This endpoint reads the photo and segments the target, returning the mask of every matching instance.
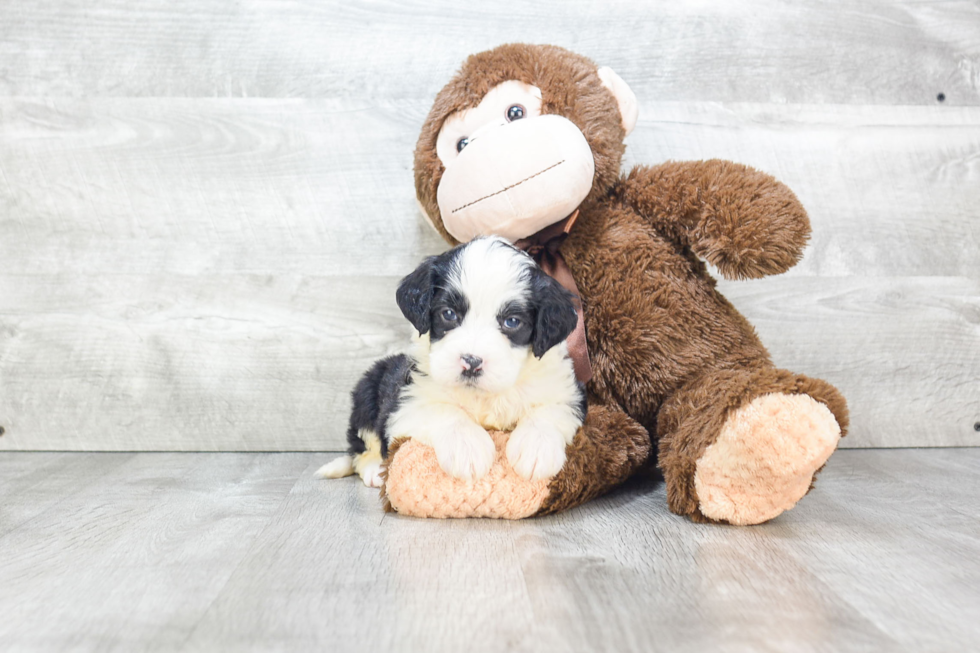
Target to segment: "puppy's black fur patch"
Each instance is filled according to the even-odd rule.
[[[454,288],[438,288],[434,293],[430,314],[431,327],[430,342],[435,342],[444,337],[447,333],[461,324],[469,308],[469,303],[464,295]],[[446,317],[447,309],[455,315],[452,319]]]
[[[426,258],[419,267],[400,282],[396,292],[396,301],[403,314],[413,325],[421,336],[425,334],[432,328],[433,304],[438,290],[443,286],[443,282],[465,245],[460,245],[445,253]]]
[[[502,307],[497,317],[500,328],[514,347],[523,347],[530,344],[535,329],[535,318],[533,309],[521,302],[509,302]],[[506,325],[507,318],[516,318],[521,321],[519,326],[511,328]]]
[[[352,393],[353,407],[347,432],[349,447],[348,453],[352,455],[363,453],[366,449],[365,443],[358,434],[361,429],[368,429],[377,434],[381,443],[381,458],[387,457],[388,442],[386,427],[388,419],[398,408],[402,389],[411,383],[411,373],[415,368],[412,359],[404,354],[390,356],[378,361],[362,376]]]
[[[535,267],[531,272],[531,287],[533,302],[536,309],[535,325],[532,343],[532,352],[539,359],[550,349],[566,339],[576,327],[578,318],[573,302],[573,295],[553,278]]]

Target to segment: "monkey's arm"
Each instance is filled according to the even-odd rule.
[[[726,278],[756,278],[784,272],[798,262],[810,233],[809,219],[800,202],[789,188],[771,176],[744,165],[722,160],[691,162],[669,162],[656,166],[636,166],[618,188],[621,198],[657,230],[684,246],[689,246],[696,255],[716,266]]]

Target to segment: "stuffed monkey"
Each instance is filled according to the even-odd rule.
[[[391,448],[385,493],[395,510],[424,515],[521,517],[575,506],[617,485],[653,456],[665,479],[669,510],[692,519],[745,525],[764,522],[793,507],[805,495],[848,427],[845,399],[827,382],[776,368],[751,325],[717,290],[705,261],[729,279],[757,278],[786,271],[799,260],[810,232],[807,215],[792,191],[765,173],[728,161],[671,162],[620,172],[625,138],[637,121],[636,97],[616,73],[560,47],[510,44],[469,57],[454,78],[440,91],[424,124],[415,153],[415,181],[420,210],[450,244],[493,233],[543,252],[559,281],[564,273],[581,299],[584,345],[575,367],[588,382],[589,410],[561,472],[550,481],[533,483],[515,477],[501,456],[490,476],[474,486],[441,475],[422,449],[407,450],[408,440]]]

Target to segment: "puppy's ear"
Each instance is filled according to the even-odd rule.
[[[423,336],[431,327],[430,313],[434,287],[434,267],[438,256],[433,256],[428,258],[413,272],[401,280],[396,292],[396,301],[403,314]]]
[[[532,282],[532,292],[537,311],[532,347],[533,354],[539,359],[550,349],[566,339],[577,326],[577,314],[572,300],[573,296],[554,279],[541,271],[535,269],[535,276]]]

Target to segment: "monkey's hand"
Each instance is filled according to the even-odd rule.
[[[654,167],[636,166],[621,185],[622,199],[656,229],[682,246],[689,246],[694,253],[717,267],[724,276],[731,279],[756,278],[784,272],[798,262],[811,232],[808,217],[797,197],[789,188],[769,175],[744,165],[722,160],[691,162],[668,162]]]

